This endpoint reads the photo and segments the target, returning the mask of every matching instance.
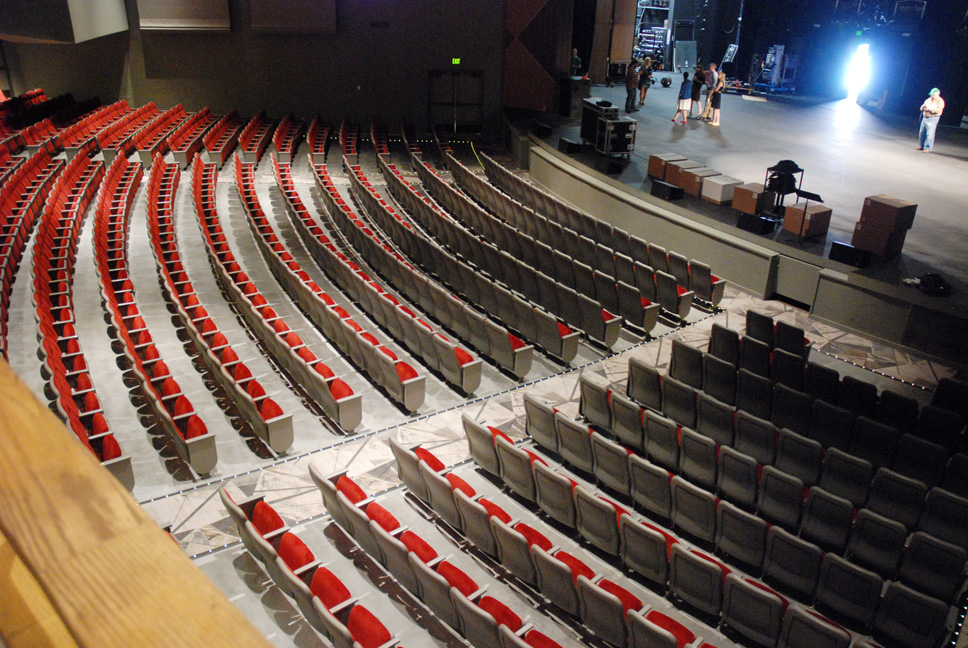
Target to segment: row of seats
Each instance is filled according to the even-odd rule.
[[[533,359],[533,346],[511,333],[501,324],[450,293],[438,284],[430,280],[380,237],[378,228],[369,224],[343,200],[329,176],[324,165],[320,164],[313,167],[319,189],[336,230],[340,231],[363,258],[402,293],[419,305],[424,313],[431,314],[482,353],[487,355],[500,366],[518,378],[522,378],[530,372]],[[385,324],[396,337],[398,328],[400,335],[423,348],[434,345],[434,327],[409,306],[388,301],[377,304],[384,308],[393,307],[393,312],[388,312]],[[391,207],[381,200],[365,180],[351,176],[364,192],[360,194],[371,213],[375,210],[386,220],[396,216]],[[392,315],[400,320],[399,326],[394,327]],[[409,329],[415,329],[415,337],[404,332]],[[314,251],[316,245],[310,241],[307,245]],[[320,264],[319,252],[313,252]]]
[[[389,149],[387,127],[383,124],[375,121],[371,123],[371,132],[370,134],[371,142],[377,154],[377,156],[389,160],[390,153]]]
[[[228,401],[236,407],[255,434],[276,454],[286,453],[293,441],[292,415],[288,414],[273,400],[234,350],[200,301],[185,271],[178,248],[173,217],[173,205],[180,177],[177,164],[167,164],[159,157],[152,166],[147,193],[147,212],[149,237],[164,291],[172,304],[183,326],[199,353],[199,357],[228,397]]]
[[[509,443],[496,429],[483,426],[464,416],[464,425],[472,455],[482,468],[502,478],[513,492],[534,503],[550,517],[576,530],[585,540],[604,552],[621,557],[626,565],[661,588],[667,581],[674,599],[701,613],[714,625],[719,623],[759,645],[775,646],[780,638],[785,618],[793,606],[785,595],[702,552],[688,546],[664,529],[650,523],[637,521],[620,504],[577,483],[568,474],[550,469],[541,457]],[[883,583],[878,576],[856,567],[831,552],[821,559],[816,580],[816,604],[821,612],[865,632],[872,627],[875,633],[909,646],[933,647],[946,634],[947,604],[914,591],[900,582],[892,582],[882,594]],[[813,614],[817,636],[812,641],[824,640],[846,648],[851,636],[835,623]],[[805,567],[802,557],[788,562],[786,566],[800,573]],[[767,559],[767,574],[781,555],[770,550]],[[774,539],[783,531],[775,526],[769,532]]]
[[[233,110],[222,116],[205,134],[203,138],[204,149],[208,152],[210,162],[215,163],[218,169],[222,167],[237,146],[240,135],[245,125],[237,110]]]
[[[312,321],[340,351],[349,357],[371,381],[383,387],[391,397],[410,412],[414,412],[424,403],[426,378],[408,363],[398,358],[396,353],[371,332],[367,331],[315,283],[277,237],[272,226],[262,210],[255,190],[255,164],[243,164],[237,155],[235,165],[236,185],[251,229],[263,258],[285,291],[299,303]],[[298,336],[293,332],[289,341],[293,343]]]
[[[411,159],[418,161],[422,161],[423,156],[419,142],[410,124],[405,123],[402,127],[402,138],[405,146]]]
[[[600,639],[618,646],[673,646],[690,644],[712,648],[687,627],[672,616],[653,610],[625,585],[595,572],[587,556],[560,548],[538,526],[515,520],[494,500],[479,493],[462,478],[449,471],[424,448],[406,449],[396,445],[394,452],[401,479],[415,495],[428,502],[441,519],[462,532],[479,550],[496,558],[511,575],[537,590],[560,610],[580,618],[583,624]],[[482,437],[468,439],[474,449],[473,458],[483,458],[500,478],[499,455],[522,466],[545,464],[543,459],[512,444],[507,436],[496,429],[479,426]],[[582,486],[568,482],[569,495],[574,491],[575,497],[605,503]],[[617,509],[612,508],[608,514],[614,524]],[[625,513],[626,524],[637,524]],[[679,639],[668,642],[669,635]],[[495,443],[503,449],[496,452]],[[573,516],[571,528],[575,528]]]
[[[88,115],[76,123],[61,130],[58,134],[61,147],[67,149],[78,149],[105,127],[132,111],[126,100],[123,99],[108,106],[103,107]]]
[[[1,147],[0,148],[0,187],[4,183],[9,175],[17,168],[26,161],[27,158],[12,155],[9,151]]]
[[[532,267],[493,246],[488,246],[481,238],[462,226],[429,198],[419,193],[397,172],[388,168],[381,160],[380,165],[391,193],[409,212],[416,222],[459,257],[469,262],[479,274],[493,279],[494,283],[501,283],[508,291],[517,291],[561,319],[571,327],[578,325],[588,337],[610,349],[618,340],[622,321],[621,316],[605,309],[595,298],[576,291],[568,285],[556,282],[548,276],[543,278]],[[481,303],[488,312],[494,312],[489,304]]]
[[[326,150],[328,145],[330,126],[326,123],[317,114],[308,127],[306,134],[306,139],[312,164],[325,163]]]
[[[201,110],[194,113],[171,132],[168,138],[168,145],[174,156],[176,164],[183,169],[187,168],[194,156],[202,150],[204,136],[207,131],[218,120],[211,112],[210,108],[206,106]]]
[[[359,125],[351,123],[347,116],[341,124],[339,136],[341,149],[348,165],[358,165],[359,161],[358,145],[360,134],[360,129]]]
[[[124,454],[98,407],[96,392],[76,334],[72,289],[76,252],[83,215],[93,199],[104,174],[103,163],[92,160],[93,143],[89,139],[85,149],[69,163],[57,179],[42,214],[33,251],[33,292],[43,366],[42,372],[55,399],[55,409],[84,446],[93,453],[116,478],[130,490],[133,486],[130,457]]]
[[[22,137],[25,145],[31,147],[39,147],[47,144],[48,140],[55,140],[59,130],[52,122],[48,117],[20,131]],[[57,148],[56,140],[50,144],[55,149],[50,151],[53,155]]]
[[[276,123],[268,118],[264,110],[253,117],[242,130],[239,136],[238,143],[245,162],[258,163],[270,143]]]
[[[578,352],[579,334],[549,311],[533,306],[501,284],[493,281],[456,254],[447,250],[411,224],[364,186],[354,187],[355,195],[378,225],[401,250],[421,267],[470,303],[479,306],[484,313],[497,317],[501,322],[514,329],[525,339],[566,363],[572,362]],[[387,177],[398,183],[418,201],[422,200],[398,174],[395,167],[387,166]],[[590,318],[600,317],[600,312],[589,299],[581,304],[588,309]],[[358,181],[351,175],[351,186]],[[569,298],[578,299],[573,290]]]
[[[906,479],[881,468],[871,482],[869,469],[863,486],[872,488],[864,508],[833,493],[843,484],[854,485],[856,477],[842,453],[830,453],[825,460],[820,486],[805,486],[802,481],[776,467],[758,465],[754,459],[687,428],[678,428],[675,423],[648,411],[645,416],[647,460],[596,431],[556,413],[553,408],[526,396],[527,424],[532,437],[617,492],[638,502],[656,518],[668,520],[706,543],[730,542],[725,551],[758,573],[763,567],[769,525],[799,534],[805,554],[819,557],[824,550],[843,554],[848,559],[889,579],[897,575],[902,582],[925,593],[951,602],[965,582],[963,574],[968,555],[964,549],[920,531],[910,536],[904,523],[898,520],[899,507],[907,504],[900,491]],[[809,601],[816,583],[815,578],[797,589]],[[940,491],[928,504],[937,512],[934,500],[944,500]],[[935,532],[938,527],[926,518],[925,526]],[[720,535],[725,529],[737,535],[732,539]],[[756,511],[758,517],[744,511]],[[725,497],[730,504],[718,500]]]
[[[126,113],[106,126],[96,134],[96,138],[102,151],[110,151],[114,154],[130,155],[134,149],[132,137],[135,133],[160,114],[154,102],[150,102],[145,105]],[[106,153],[105,163],[109,163],[108,154]]]
[[[550,223],[556,221],[563,227],[567,228],[615,251],[616,279],[622,279],[619,254],[630,260],[652,267],[655,272],[671,274],[676,278],[678,285],[693,291],[698,298],[715,305],[721,302],[726,282],[713,274],[707,265],[644,240],[604,221],[573,207],[546,191],[524,180],[486,155],[482,155],[481,160],[487,175],[493,185],[538,213],[547,215]]]
[[[290,164],[294,158],[295,154],[305,130],[305,124],[303,121],[296,119],[292,113],[287,113],[279,123],[274,132],[272,138],[273,147],[275,151],[276,158]]]
[[[326,415],[344,430],[350,432],[358,426],[362,417],[362,404],[360,396],[341,378],[313,354],[268,303],[248,277],[231,251],[225,237],[215,203],[218,170],[216,164],[204,165],[196,155],[192,173],[192,189],[195,211],[200,223],[205,247],[219,284],[229,296],[250,331],[270,358],[303,390],[322,408]]]
[[[706,296],[706,301],[716,305],[721,301],[726,282],[711,275],[709,267],[694,260],[690,262],[672,251],[668,258],[680,259],[685,265],[685,275],[670,275],[668,264],[660,254],[665,250],[633,236],[627,245],[629,254],[622,253],[543,216],[503,193],[478,175],[473,173],[451,155],[445,159],[458,185],[493,213],[521,232],[526,241],[531,239],[535,261],[533,267],[561,281],[575,275],[586,277],[594,272],[610,277],[612,283],[623,282],[614,290],[607,288],[599,297],[606,309],[615,299],[614,293],[629,295],[629,287],[638,287],[644,300],[657,301],[673,317],[684,318],[691,308],[692,297],[698,294]],[[570,259],[584,260],[573,269],[562,261]],[[646,253],[651,252],[657,259],[654,267]],[[618,302],[619,306],[627,305],[627,300]],[[664,273],[657,277],[656,271]],[[562,260],[558,255],[567,255]],[[674,277],[674,283],[668,279]]]
[[[764,428],[786,429],[806,453],[803,479],[809,482],[819,466],[820,455],[826,448],[838,448],[872,464],[873,468],[886,467],[923,482],[930,487],[949,480],[957,495],[966,494],[965,476],[945,469],[955,448],[962,444],[964,426],[957,414],[929,405],[919,412],[918,402],[885,388],[878,399],[875,385],[847,376],[841,381],[836,370],[812,363],[803,363],[801,356],[778,350],[773,353],[774,381],[743,368],[737,371],[733,365],[676,340],[673,344],[668,376],[663,377],[637,364],[634,397],[656,409],[665,409],[660,400],[666,390],[659,382],[669,379],[671,417],[687,427],[695,428],[698,422],[699,394],[705,396],[706,409],[737,409],[762,419]],[[761,446],[744,451],[755,456],[762,463],[773,463],[773,435],[765,434]],[[804,378],[801,387],[810,391],[799,391],[780,378],[781,358],[789,358],[793,375]],[[728,439],[733,435],[728,425],[721,433]],[[743,348],[759,342],[745,338]],[[711,434],[721,444],[720,429]],[[714,337],[724,329],[714,324]],[[859,406],[861,401],[870,401],[870,406]]]
[[[397,645],[389,631],[379,619],[359,602],[360,595],[354,596],[338,576],[322,565],[306,544],[290,530],[279,515],[261,496],[236,503],[223,488],[218,489],[221,501],[238,528],[243,542],[252,556],[256,558],[278,588],[286,595],[295,600],[301,612],[313,628],[328,638],[336,648],[393,648]]]
[[[437,175],[428,165],[421,163],[416,167],[423,184],[437,201],[466,227],[477,233],[489,259],[499,260],[496,268],[492,260],[485,268],[494,276],[500,276],[504,283],[527,295],[532,300],[541,299],[536,283],[529,282],[536,271],[545,272],[547,276],[585,296],[600,303],[604,309],[621,315],[627,323],[646,332],[651,331],[657,322],[660,306],[627,284],[619,286],[615,280],[614,267],[604,272],[582,261],[595,259],[596,245],[589,239],[576,244],[572,250],[564,240],[556,253],[552,247],[539,242],[533,237],[482,209]],[[675,307],[674,315],[684,317],[691,307],[692,299],[688,291],[673,290]],[[655,287],[651,285],[647,291],[655,299]],[[591,261],[593,265],[604,268],[604,264]],[[607,254],[610,260],[612,253],[608,249]]]
[[[533,623],[525,623],[517,614],[468,574],[439,554],[431,544],[413,531],[405,527],[382,505],[368,498],[363,490],[345,475],[326,478],[310,466],[312,478],[319,488],[331,517],[350,533],[364,551],[379,561],[402,586],[414,593],[446,624],[460,633],[476,648],[518,648],[525,645],[534,648],[561,648],[559,644],[534,628]]]
[[[482,374],[482,361],[452,341],[430,324],[416,316],[410,306],[390,293],[346,256],[339,245],[324,234],[309,214],[293,186],[290,166],[275,163],[278,185],[286,200],[291,212],[298,215],[296,226],[316,262],[328,275],[343,290],[395,339],[407,346],[414,357],[419,358],[430,368],[444,376],[445,380],[464,393],[472,393],[479,387]],[[398,375],[408,366],[397,361],[396,368]],[[346,227],[360,227],[359,223],[351,219]],[[396,356],[387,349],[383,353],[391,360]],[[323,201],[329,205],[331,196],[326,196]]]
[[[60,160],[52,160],[49,151],[41,148],[10,172],[0,189],[0,354],[7,359],[7,341],[10,300],[16,270],[19,266],[32,231],[39,216],[56,177],[62,170],[65,163]]]
[[[215,439],[165,365],[136,303],[133,285],[128,273],[127,238],[131,204],[143,176],[141,163],[129,163],[126,156],[118,155],[106,171],[98,197],[94,228],[95,264],[103,303],[113,326],[113,333],[121,344],[127,364],[154,420],[167,436],[179,457],[199,475],[208,475],[218,462]]]
[[[135,150],[138,152],[143,164],[148,167],[153,161],[156,155],[164,156],[170,150],[169,136],[176,128],[190,116],[181,104],[177,105],[159,114],[135,134],[132,138]]]

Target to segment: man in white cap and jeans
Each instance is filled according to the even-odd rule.
[[[930,153],[933,147],[934,143],[936,129],[945,105],[938,88],[933,88],[930,92],[928,97],[920,108],[922,115],[919,136],[919,150],[925,153]]]

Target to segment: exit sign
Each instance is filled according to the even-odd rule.
[[[460,65],[461,63],[461,58],[452,58],[452,65]]]

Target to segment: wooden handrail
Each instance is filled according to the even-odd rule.
[[[22,561],[70,635],[46,632],[49,642],[39,645],[111,648],[228,646],[269,648],[270,644],[141,508],[47,408],[41,404],[7,364],[0,359],[0,530],[9,546],[0,546],[4,571],[0,579],[7,579]],[[7,625],[13,621],[0,613],[0,633],[9,643],[12,635],[30,633],[30,629]],[[40,594],[27,583],[20,603],[26,606]],[[36,612],[35,638],[50,621]]]

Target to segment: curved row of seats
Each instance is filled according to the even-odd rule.
[[[351,175],[351,185],[356,182],[361,186],[355,189],[355,194],[379,226],[406,255],[469,303],[477,305],[489,316],[496,316],[505,324],[519,333],[525,339],[566,363],[571,362],[577,354],[579,334],[547,310],[532,305],[499,283],[493,281],[475,268],[456,251],[450,252],[383,203],[375,193],[365,187],[360,180]],[[414,199],[414,206],[423,201],[401,177],[395,167],[386,166],[387,178],[399,183]],[[594,318],[601,315],[590,303]],[[433,212],[437,207],[428,202],[428,208]]]
[[[180,103],[158,115],[131,137],[133,144],[144,166],[150,166],[156,155],[163,155],[169,151],[168,137],[178,126],[190,116]]]
[[[378,157],[384,158],[389,162],[390,151],[389,150],[387,129],[384,124],[373,121],[371,124],[370,136],[372,144]]]
[[[103,163],[92,159],[93,143],[89,138],[84,150],[71,161],[57,179],[42,214],[33,251],[33,296],[38,327],[43,366],[41,373],[47,380],[58,413],[78,438],[127,489],[134,486],[130,457],[123,453],[99,407],[97,393],[87,368],[87,362],[76,335],[72,290],[77,246],[84,214],[95,195],[104,174]]]
[[[47,149],[40,149],[11,172],[0,189],[0,355],[7,359],[7,339],[10,298],[16,272],[35,224],[56,178],[66,164],[60,160],[52,160]]]
[[[262,210],[256,193],[254,175],[256,165],[243,163],[236,157],[235,168],[236,184],[250,228],[264,259],[286,293],[302,306],[310,320],[375,383],[383,387],[390,396],[410,412],[414,412],[424,403],[426,378],[408,363],[398,358],[396,353],[371,332],[367,331],[315,283],[277,237],[272,226]],[[289,332],[290,347],[298,351],[302,342],[295,333]]]
[[[358,145],[360,134],[360,129],[359,125],[350,123],[348,117],[341,123],[339,136],[341,149],[346,160],[346,164],[353,166],[358,165],[359,161]]]
[[[566,227],[614,251],[616,270],[621,272],[619,255],[650,267],[657,273],[671,274],[683,290],[693,291],[698,298],[714,305],[720,302],[724,293],[725,281],[712,274],[708,265],[658,246],[568,205],[555,196],[524,180],[505,168],[490,157],[482,154],[481,159],[488,178],[500,190],[534,210],[555,219],[562,227]],[[674,313],[672,299],[665,297],[662,307]],[[616,278],[622,279],[622,274],[616,274]],[[660,275],[656,274],[657,284]],[[454,176],[460,181],[462,177]]]
[[[174,307],[181,323],[198,351],[198,356],[256,435],[276,454],[287,452],[293,441],[292,418],[273,400],[234,350],[198,298],[181,262],[173,218],[173,205],[180,177],[177,164],[167,164],[159,156],[152,167],[147,189],[147,211],[149,238],[164,292]]]
[[[414,357],[419,358],[429,367],[443,376],[445,380],[463,393],[473,393],[480,385],[483,362],[449,339],[424,320],[418,318],[410,306],[389,292],[343,253],[339,244],[325,235],[310,215],[295,190],[289,165],[276,165],[277,182],[289,206],[290,213],[298,216],[292,221],[314,260],[340,288],[350,296],[379,324],[390,333],[393,338],[406,346]],[[383,353],[387,357],[379,361],[387,369],[396,368],[396,372],[417,373],[405,363],[401,366],[394,353],[387,348]],[[362,227],[351,212],[346,212],[348,220],[341,229],[346,234],[352,234],[351,229]],[[327,193],[323,196],[324,204],[331,205],[332,196]],[[326,175],[324,167],[315,171]],[[387,366],[386,359],[397,364]]]
[[[134,134],[158,116],[160,112],[153,101],[123,115],[99,131],[96,136],[99,146],[104,153],[106,164],[111,164],[115,156],[119,155],[128,156],[135,150],[132,138]]]
[[[328,145],[330,129],[329,124],[324,122],[317,114],[308,127],[306,134],[306,140],[311,160],[311,164],[325,163],[326,150]]]
[[[338,576],[321,564],[312,551],[299,537],[292,533],[279,515],[261,496],[236,503],[222,486],[219,492],[222,503],[239,529],[240,536],[252,556],[256,558],[278,588],[286,595],[294,599],[303,615],[313,628],[328,638],[336,648],[394,648],[398,645],[381,621],[359,602],[360,595],[354,596]]]
[[[123,99],[108,106],[103,107],[93,112],[74,124],[60,130],[57,136],[60,142],[60,146],[68,151],[69,156],[74,154],[92,138],[96,137],[98,132],[132,111],[126,100]]]
[[[20,131],[23,141],[26,146],[35,147],[46,146],[52,154],[59,148],[56,138],[59,130],[48,117]]]
[[[272,138],[273,147],[277,159],[287,163],[291,163],[301,140],[302,136],[305,131],[305,124],[303,121],[296,119],[292,113],[287,113],[279,123],[274,132]]]
[[[614,264],[606,270],[603,261],[594,262],[598,246],[589,239],[582,241],[563,237],[551,246],[540,243],[532,235],[513,226],[479,207],[463,194],[442,179],[427,165],[414,162],[423,184],[440,204],[470,229],[478,234],[489,254],[500,258],[505,280],[509,279],[534,301],[541,299],[535,273],[546,272],[544,283],[552,279],[601,304],[604,309],[621,315],[627,323],[647,333],[651,331],[657,322],[660,306],[652,301],[633,285],[616,283]],[[685,317],[691,307],[691,293],[676,291],[677,310],[673,314],[681,318]],[[531,231],[535,231],[538,216],[532,212]],[[656,289],[651,285],[647,290],[654,300]],[[613,258],[611,250],[606,251],[607,259]],[[591,265],[586,264],[583,260],[591,260]],[[519,260],[515,267],[513,259]]]
[[[219,284],[229,297],[251,332],[266,352],[284,372],[322,408],[324,412],[344,430],[350,432],[359,425],[362,417],[361,397],[341,378],[313,354],[268,303],[248,277],[229,248],[215,204],[218,168],[216,164],[204,165],[196,155],[192,173],[192,192],[196,215],[199,221],[205,248]]]
[[[143,167],[138,163],[129,163],[126,156],[120,154],[106,170],[98,198],[94,227],[95,260],[102,301],[112,323],[114,334],[122,346],[126,362],[155,421],[167,436],[179,457],[199,475],[208,475],[218,462],[215,439],[169,371],[158,350],[136,303],[133,285],[129,277],[127,251],[128,224],[132,202],[143,175]]]
[[[472,346],[518,378],[523,378],[532,368],[533,346],[508,331],[504,326],[476,310],[472,305],[461,300],[430,280],[381,238],[381,228],[374,223],[401,223],[397,214],[375,194],[371,184],[351,174],[352,182],[359,183],[361,191],[357,194],[367,211],[378,216],[365,221],[342,199],[323,165],[314,165],[314,173],[328,213],[337,230],[341,231],[363,258],[402,293],[456,333],[461,339],[469,341]],[[438,338],[434,328],[408,306],[398,303],[388,315],[387,324],[393,330],[391,315],[398,317],[400,335],[428,351],[442,344],[441,349],[451,345],[448,339]],[[405,332],[411,329],[415,332],[411,336]],[[447,364],[452,362],[449,357],[445,357]],[[452,366],[447,372],[455,372]]]
[[[238,139],[238,143],[244,161],[250,163],[258,163],[270,143],[273,132],[277,123],[268,118],[264,110],[253,117],[242,130]]]
[[[482,272],[512,291],[518,292],[558,317],[570,326],[579,325],[588,337],[610,349],[618,341],[622,320],[621,316],[607,310],[595,299],[568,286],[540,276],[533,268],[509,253],[501,251],[459,223],[428,198],[420,195],[399,174],[390,170],[380,160],[381,168],[388,180],[388,186],[393,196],[407,208],[420,225],[464,259],[468,260]],[[590,289],[594,296],[594,286]]]
[[[786,596],[787,589],[775,590],[702,552],[686,546],[679,538],[650,523],[637,521],[620,504],[608,497],[593,493],[560,470],[551,470],[540,456],[509,443],[494,427],[489,429],[465,417],[464,422],[473,458],[485,469],[500,477],[515,493],[537,504],[539,508],[554,519],[577,530],[584,539],[605,552],[622,558],[626,565],[655,584],[664,587],[667,579],[673,598],[686,604],[689,609],[703,613],[712,625],[720,624],[758,645],[773,646],[780,640],[784,625],[793,622],[787,616],[797,608]],[[816,604],[824,614],[864,632],[872,628],[877,635],[910,647],[931,648],[947,633],[948,605],[918,592],[895,580],[886,587],[878,576],[856,568],[834,553],[823,555],[818,551],[816,570]],[[846,648],[852,638],[841,626],[804,607],[797,618],[802,621],[809,616],[814,638],[803,645],[813,645],[822,640]],[[782,555],[773,550],[783,538],[781,529],[774,527],[769,532],[768,562]],[[799,556],[783,563],[798,574],[813,567]],[[595,470],[594,477],[604,474],[611,484],[611,472]],[[803,603],[814,603],[813,595]],[[930,556],[921,557],[930,565]]]
[[[514,520],[496,499],[481,493],[445,466],[423,448],[405,449],[391,442],[401,478],[414,495],[427,502],[442,520],[463,533],[477,549],[495,558],[513,577],[533,588],[562,611],[579,619],[598,638],[618,646],[682,646],[687,645],[713,647],[676,618],[652,609],[621,580],[611,580],[590,567],[590,556],[562,549],[551,538],[552,529]],[[488,455],[495,462],[484,469],[499,470],[495,444],[507,449],[515,456],[513,460],[503,450],[500,454],[530,470],[531,465],[546,465],[542,458],[515,445],[497,429],[480,427],[481,439],[469,437],[475,460]],[[637,525],[645,531],[656,528],[635,522],[622,507],[614,508],[575,481],[565,481],[567,493],[606,506],[609,523],[614,527],[617,514],[625,518],[626,526]],[[636,549],[651,550],[651,544],[635,540]],[[667,533],[671,548],[677,542]],[[666,543],[662,539],[662,553],[667,554]],[[575,528],[574,510],[569,527]]]
[[[241,132],[246,124],[235,109],[221,117],[205,134],[203,138],[203,145],[209,155],[209,160],[221,168],[232,153],[238,143]]]
[[[23,157],[15,156],[0,144],[0,186],[4,183],[9,175],[27,160]]]
[[[474,578],[446,559],[426,540],[401,524],[391,512],[368,497],[354,482],[344,475],[328,478],[321,475],[311,466],[311,475],[320,490],[329,513],[338,524],[347,530],[365,552],[379,561],[401,585],[418,596],[443,622],[460,633],[476,648],[518,648],[525,645],[534,648],[561,648],[559,644],[525,621],[485,586],[480,586]]]
[[[207,106],[193,114],[170,133],[168,140],[168,145],[174,156],[176,164],[183,169],[187,168],[194,156],[202,150],[205,132],[218,121]]]

